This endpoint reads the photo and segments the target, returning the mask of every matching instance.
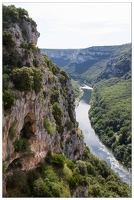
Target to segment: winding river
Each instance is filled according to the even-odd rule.
[[[103,160],[105,160],[110,168],[121,178],[121,180],[125,182],[130,186],[132,185],[132,172],[130,171],[121,164],[114,156],[111,150],[104,145],[96,134],[94,130],[91,126],[90,120],[88,116],[88,111],[90,108],[90,103],[91,95],[92,91],[91,88],[82,88],[84,92],[79,104],[76,108],[76,119],[79,123],[79,128],[83,131],[84,137],[85,142],[90,149],[92,153],[100,159]]]

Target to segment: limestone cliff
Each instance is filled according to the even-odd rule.
[[[80,63],[86,62],[90,60],[90,62],[96,62],[100,59],[104,58],[108,58],[112,53],[112,49],[111,49],[108,47],[101,47],[97,46],[99,47],[93,47],[82,49],[41,49],[41,51],[47,55],[52,61],[62,67],[68,66],[69,64],[73,63],[78,64],[82,64]]]
[[[3,141],[2,139],[3,150],[2,154],[5,177],[14,170],[12,169],[28,170],[36,168],[37,164],[43,160],[44,160],[49,150],[53,153],[63,153],[68,158],[74,161],[82,158],[84,148],[84,144],[82,134],[78,133],[78,129],[75,115],[74,94],[70,79],[66,73],[54,64],[44,55],[40,51],[36,46],[39,35],[36,27],[36,23],[27,16],[23,9],[18,11],[24,11],[24,15],[18,20],[14,20],[9,16],[5,19],[8,26],[4,24],[3,29],[3,72],[3,91],[4,95],[3,102]],[[25,69],[29,70],[31,68],[34,72],[34,68],[43,75],[41,86],[38,91],[32,88],[31,90],[25,91],[22,88],[18,89],[17,81],[15,83],[15,69],[19,71]],[[30,146],[28,151],[24,151],[18,150],[15,144],[21,144],[17,141],[23,141],[23,138],[29,142]],[[29,83],[25,82],[26,75],[22,81],[22,82],[18,79],[18,83],[26,85]],[[9,105],[9,98],[13,98],[13,94],[16,95],[12,102],[12,106]],[[34,75],[32,73],[32,82],[37,78],[38,74]],[[39,86],[37,81],[34,87]],[[8,44],[12,42],[12,46]],[[45,124],[47,120],[47,125]]]

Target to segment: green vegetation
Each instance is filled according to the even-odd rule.
[[[51,72],[55,75],[60,72],[60,68],[56,65],[50,60],[48,58],[44,57],[47,64],[47,66]]]
[[[21,25],[23,18],[26,21],[31,23],[31,25],[37,26],[35,22],[30,18],[29,17],[28,12],[24,9],[20,8],[16,8],[14,5],[8,6],[3,5],[3,28],[6,29],[4,28],[9,28],[9,22],[15,23],[19,23]]]
[[[30,149],[30,144],[28,140],[24,138],[22,139],[17,140],[13,143],[15,151],[18,152],[22,152],[29,153]]]
[[[117,198],[124,197],[131,197],[131,190],[126,183],[121,182],[117,175],[115,175],[105,162],[100,160],[92,154],[91,154],[88,148],[89,147],[85,147],[84,157],[83,161],[79,160],[75,162],[75,163],[67,159],[64,155],[60,154],[51,154],[49,151],[45,163],[40,163],[37,168],[27,172],[14,171],[12,175],[8,177],[7,184],[7,192],[10,197],[65,197],[71,197],[71,196],[77,187],[82,186],[88,188],[88,197],[119,197]]]
[[[36,93],[40,93],[39,92],[42,88],[43,74],[40,70],[32,67],[33,68],[30,68],[25,66],[19,69],[19,68],[14,69],[11,74],[11,80],[12,80],[14,84],[16,89],[18,90],[27,92],[32,90],[33,89],[34,89]]]
[[[52,105],[56,102],[59,102],[59,99],[60,93],[58,89],[58,87],[54,86],[51,91],[50,101]]]
[[[56,128],[57,132],[62,133],[63,127],[62,126],[62,122],[63,112],[61,108],[58,103],[59,102],[55,102],[52,107],[52,113],[56,122]]]
[[[9,130],[9,136],[10,140],[13,140],[15,138],[16,134],[15,127],[17,123],[17,121],[14,121],[11,126]]]
[[[10,69],[11,69],[17,66],[18,62],[17,57],[17,53],[14,49],[15,45],[15,42],[13,37],[11,33],[7,30],[3,30],[3,56],[4,54],[3,60],[3,64],[4,66],[9,65],[10,65]]]
[[[107,80],[102,81],[95,85],[92,98],[91,107],[89,114],[90,119],[95,131],[99,136],[102,141],[113,150],[115,157],[126,165],[126,166],[131,167],[131,112],[131,79],[129,75],[127,80],[126,76],[120,79],[116,78],[114,78]]]
[[[38,68],[40,66],[40,62],[39,62],[38,58],[34,58],[33,61],[34,66]]]
[[[64,156],[61,154],[54,154],[52,157],[53,163],[55,166],[63,168],[64,166],[65,160],[65,156]]]
[[[36,94],[38,94],[41,90],[43,87],[43,74],[40,69],[35,69],[37,68],[32,67],[33,75],[33,89],[34,89]]]
[[[44,121],[44,127],[51,136],[52,136],[54,132],[54,128],[51,123],[49,119],[50,118],[46,118]]]
[[[4,110],[6,110],[11,109],[11,108],[14,104],[14,100],[17,99],[17,95],[15,91],[12,89],[6,89],[8,90],[4,90],[3,93],[3,98]]]
[[[13,46],[15,45],[14,39],[12,35],[9,31],[5,30],[3,32],[3,45],[7,47],[9,49]]]
[[[33,72],[31,68],[26,67],[22,67],[22,68],[19,69],[19,68],[14,69],[11,74],[11,79],[15,85],[15,88],[21,91],[25,91],[27,92],[31,90],[32,90],[33,84]]]

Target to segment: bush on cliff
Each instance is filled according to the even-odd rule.
[[[42,88],[43,74],[40,70],[33,67],[31,68],[25,66],[23,67],[19,69],[20,68],[13,69],[13,70],[10,77],[14,84],[16,89],[22,91],[28,92],[33,89],[34,89],[37,94],[41,89]]]

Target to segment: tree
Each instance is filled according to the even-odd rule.
[[[65,156],[62,154],[55,154],[51,157],[53,158],[53,163],[55,166],[63,168],[64,166],[65,160]]]
[[[46,185],[42,179],[43,178],[38,178],[38,179],[34,181],[34,185],[33,192],[34,197],[53,197],[52,192],[51,194],[50,188]]]
[[[84,176],[85,174],[86,176],[87,168],[86,162],[80,160],[79,159],[76,163],[80,174]]]

